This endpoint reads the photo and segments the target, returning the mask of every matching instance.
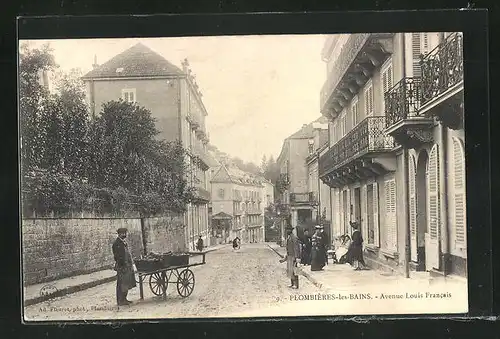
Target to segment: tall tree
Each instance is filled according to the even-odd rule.
[[[23,44],[20,49],[19,72],[19,111],[21,142],[21,164],[23,173],[42,167],[43,155],[46,153],[44,149],[46,145],[45,138],[48,131],[44,128],[51,125],[43,122],[43,113],[47,112],[47,108],[50,94],[48,90],[41,81],[44,72],[48,72],[56,69],[56,64],[50,46],[47,44],[38,49],[32,49],[28,44]]]

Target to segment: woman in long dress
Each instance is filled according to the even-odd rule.
[[[316,230],[312,238],[312,254],[311,267],[311,271],[317,271],[322,270],[325,265],[325,248],[321,231],[322,226],[316,226]]]

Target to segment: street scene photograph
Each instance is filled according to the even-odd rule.
[[[464,127],[463,36],[460,32],[409,32],[317,35],[270,35],[97,39],[19,40],[18,75],[22,281],[23,322],[65,321],[326,316],[463,314],[468,312],[465,136]]]

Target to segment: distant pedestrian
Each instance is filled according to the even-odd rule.
[[[240,241],[239,237],[236,237],[233,241],[233,250],[239,249],[240,247]]]
[[[197,242],[196,249],[201,252],[203,250],[204,246],[203,240],[201,235],[200,235],[198,240]]]
[[[287,275],[291,280],[291,285],[288,287],[298,289],[299,287],[299,278],[295,271],[297,266],[297,260],[300,260],[300,243],[298,238],[293,233],[293,227],[289,226],[286,229],[287,233],[286,248],[286,253],[285,257],[280,260],[281,263],[287,261]]]
[[[316,231],[312,237],[312,254],[311,267],[311,271],[318,271],[322,270],[325,265],[325,247],[323,237],[321,233],[322,226],[318,225],[315,228]]]
[[[131,304],[131,301],[127,300],[128,291],[136,286],[134,267],[133,261],[129,246],[126,240],[127,234],[127,228],[120,228],[117,230],[118,236],[112,246],[113,256],[114,254],[115,266],[114,268],[117,273],[117,282],[116,291],[117,305],[122,306]]]

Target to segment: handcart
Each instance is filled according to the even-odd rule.
[[[165,299],[167,290],[169,284],[176,284],[177,291],[180,296],[184,298],[189,297],[193,292],[195,285],[195,277],[193,271],[189,268],[196,266],[203,265],[206,263],[205,258],[206,252],[188,252],[186,256],[188,258],[181,258],[186,260],[181,260],[184,261],[171,264],[159,261],[156,267],[141,265],[141,261],[136,261],[137,273],[136,280],[139,285],[140,295],[140,299],[144,300],[143,283],[148,281],[151,292],[157,296],[163,296]],[[202,261],[200,262],[189,263],[189,257],[200,255],[202,256]]]

